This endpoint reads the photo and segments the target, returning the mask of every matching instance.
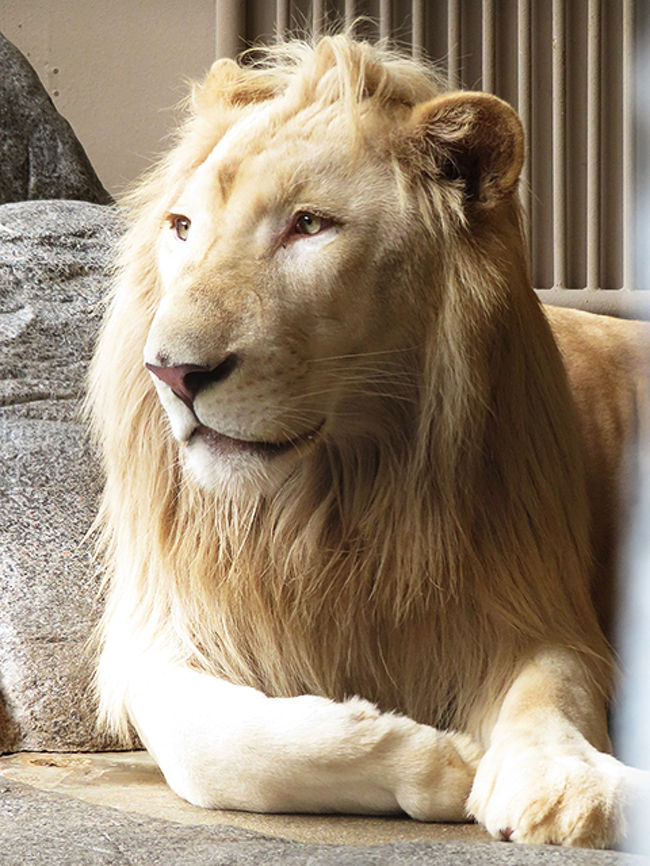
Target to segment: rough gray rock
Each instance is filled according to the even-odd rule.
[[[110,744],[94,731],[94,710],[88,692],[91,662],[84,648],[97,611],[98,575],[85,537],[93,518],[98,494],[98,475],[78,413],[85,374],[101,312],[101,302],[108,285],[107,269],[120,218],[117,209],[78,202],[55,201],[0,205],[0,697],[0,751],[103,749]]]
[[[0,34],[0,202],[12,202],[33,199],[75,199],[102,204],[110,203],[111,198],[97,177],[84,150],[67,121],[59,114],[32,67],[18,49]]]

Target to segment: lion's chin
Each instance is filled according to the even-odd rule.
[[[289,440],[278,442],[246,440],[230,437],[215,430],[201,425],[196,428],[186,443],[184,451],[185,463],[193,479],[204,489],[231,496],[248,498],[271,494],[277,490],[295,468],[313,448],[320,437],[322,423],[313,430]]]

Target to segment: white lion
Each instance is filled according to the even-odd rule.
[[[256,67],[220,60],[193,94],[192,111],[175,148],[132,197],[133,224],[122,246],[120,272],[91,370],[91,399],[95,431],[103,450],[106,480],[102,511],[109,586],[98,675],[102,720],[124,734],[131,722],[177,793],[201,806],[262,811],[405,812],[420,820],[461,820],[471,813],[494,835],[518,841],[608,846],[623,834],[622,807],[641,779],[610,756],[605,714],[611,663],[590,590],[603,622],[608,618],[621,455],[638,410],[634,391],[645,373],[641,326],[559,309],[545,316],[531,288],[516,192],[523,151],[521,123],[509,105],[485,93],[447,92],[424,65],[336,35],[311,47],[294,42],[269,51]]]

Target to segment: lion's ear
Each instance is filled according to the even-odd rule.
[[[234,105],[244,105],[265,100],[277,95],[280,88],[280,81],[271,71],[243,67],[230,58],[222,58],[213,63],[205,79],[193,85],[191,95],[191,105],[196,114],[219,102]]]
[[[490,206],[515,190],[524,157],[524,135],[519,117],[509,104],[492,95],[480,92],[460,91],[446,94],[415,107],[409,119],[407,133],[411,148],[416,147],[420,165],[424,159],[424,170],[437,180],[464,181],[466,199]]]

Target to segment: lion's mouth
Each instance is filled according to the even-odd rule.
[[[188,445],[194,441],[202,441],[208,445],[212,451],[221,456],[226,456],[239,453],[244,454],[262,456],[268,458],[279,456],[293,449],[297,449],[304,445],[313,443],[319,435],[324,423],[324,419],[312,430],[287,440],[276,442],[238,439],[220,433],[214,429],[203,425],[196,426],[188,441]]]

